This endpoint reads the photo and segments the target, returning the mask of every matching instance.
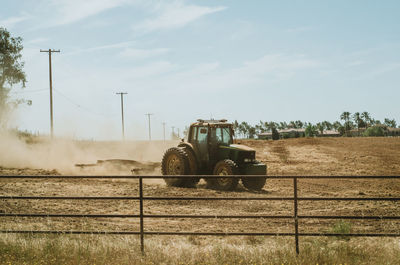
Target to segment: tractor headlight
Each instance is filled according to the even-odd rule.
[[[253,162],[254,160],[255,159],[248,158],[244,158],[244,162],[247,163]]]

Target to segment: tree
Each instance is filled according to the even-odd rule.
[[[267,131],[271,131],[272,133],[272,130],[277,128],[278,127],[277,123],[276,123],[272,121],[270,122],[265,122],[264,125],[267,130]]]
[[[365,111],[361,113],[361,118],[362,118],[364,122],[366,127],[367,127],[368,129],[369,125],[371,125],[372,121],[370,114],[367,112]]]
[[[286,122],[280,122],[278,128],[279,129],[281,130],[289,128],[288,127],[288,126]]]
[[[333,124],[328,121],[323,121],[322,123],[326,131],[327,130],[332,130],[333,126]]]
[[[320,133],[321,134],[323,134],[325,127],[323,123],[320,122],[316,124],[316,127]]]
[[[233,124],[234,134],[235,132],[236,137],[238,137],[240,132],[239,129],[239,124],[237,120],[235,120]]]
[[[355,112],[353,115],[353,119],[357,127],[358,130],[361,126],[359,125],[362,125],[362,120],[359,112]]]
[[[305,136],[308,137],[313,137],[317,135],[318,134],[318,130],[317,130],[316,126],[315,126],[310,123],[309,123],[305,130]]]
[[[256,133],[256,134],[263,133],[267,130],[265,129],[264,125],[264,122],[263,122],[260,120],[259,124],[257,124],[255,125]]]
[[[248,138],[254,139],[255,135],[256,135],[256,131],[255,127],[251,126],[249,126],[248,129]]]
[[[247,138],[246,137],[248,138],[249,134],[250,125],[246,122],[243,121],[239,126],[239,129],[243,136],[243,138]]]
[[[338,131],[341,126],[342,128],[342,124],[338,121],[336,121],[332,124],[332,128]]]
[[[279,133],[275,127],[272,127],[271,132],[272,130],[272,139],[275,140],[279,140],[280,136]]]
[[[12,107],[18,105],[24,101],[20,100],[9,102],[9,93],[14,85],[22,83],[22,87],[25,87],[26,76],[23,70],[24,64],[21,60],[21,52],[23,48],[22,43],[22,38],[18,37],[14,38],[10,34],[6,29],[0,27],[0,127],[4,127],[6,122],[6,118],[8,114]]]
[[[384,124],[389,127],[394,128],[396,128],[397,124],[395,120],[396,119],[391,119],[393,120],[386,118],[384,120]]]
[[[341,114],[340,119],[345,121],[344,126],[345,130],[347,135],[349,135],[349,132],[351,128],[350,117],[351,113],[346,111]]]
[[[295,121],[290,121],[288,125],[288,128],[296,128],[296,124]]]
[[[346,111],[342,113],[340,117],[340,119],[345,121],[346,122],[350,120],[350,117],[351,113]]]
[[[363,134],[364,136],[371,137],[384,136],[385,134],[383,128],[379,127],[371,127],[367,129]]]
[[[300,129],[303,128],[304,124],[302,121],[298,120],[296,121],[295,122],[296,128]]]

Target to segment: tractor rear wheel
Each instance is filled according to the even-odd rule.
[[[162,161],[161,165],[162,175],[186,175],[190,174],[190,167],[188,155],[184,148],[174,147],[167,150],[164,155]],[[197,183],[191,178],[163,178],[168,186],[183,187],[193,187]]]
[[[218,177],[220,178],[215,178],[207,179],[207,182],[208,186],[214,189],[229,191],[227,190],[233,190],[237,187],[239,180],[239,178],[228,178]],[[217,175],[221,176],[228,175],[235,175],[239,174],[239,169],[235,162],[231,160],[227,159],[220,161],[215,165],[213,172],[213,175]]]
[[[252,178],[250,178],[242,177],[242,183],[246,188],[250,190],[254,190],[258,191],[262,189],[264,186],[266,182],[266,177]]]
[[[194,151],[187,147],[183,147],[186,153],[187,153],[189,166],[189,170],[188,174],[191,175],[196,175],[198,172],[198,167],[196,157]],[[188,178],[187,180],[186,178],[187,187],[195,187],[198,183],[200,180],[200,178]]]

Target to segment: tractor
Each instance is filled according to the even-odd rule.
[[[216,175],[220,177],[205,179],[209,188],[228,191],[236,189],[240,179],[245,187],[250,190],[260,190],[264,187],[266,180],[267,166],[259,162],[255,159],[255,150],[244,145],[233,143],[234,130],[233,129],[233,124],[229,123],[225,119],[219,120],[199,120],[192,124],[189,129],[187,143],[183,140],[175,147],[169,148],[164,154],[161,165],[162,175],[190,175],[196,177],[176,178],[164,178],[165,182],[170,186],[181,187],[195,187],[202,175]],[[227,175],[238,175],[242,177],[234,178],[221,177]],[[245,175],[260,175],[260,177],[245,178]]]

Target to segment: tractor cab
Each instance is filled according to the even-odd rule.
[[[218,149],[222,146],[229,147],[233,142],[233,128],[232,124],[226,122],[226,120],[198,120],[198,122],[194,123],[190,126],[188,137],[188,142],[192,145],[193,149],[200,161],[199,162],[206,167],[208,167],[212,164],[219,160],[218,157]]]

